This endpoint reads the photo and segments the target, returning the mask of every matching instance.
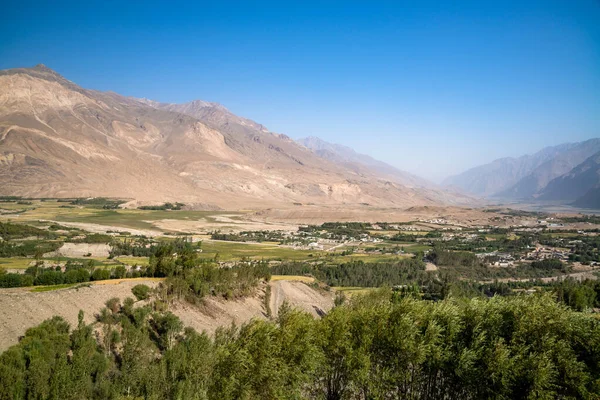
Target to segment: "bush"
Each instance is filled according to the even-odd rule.
[[[100,280],[106,280],[110,279],[110,271],[106,269],[97,269],[93,271],[91,278],[91,280],[95,281]]]
[[[5,288],[17,287],[26,286],[33,286],[33,277],[16,273],[5,273],[0,275],[0,287]],[[29,283],[25,285],[24,283]],[[25,279],[27,282],[24,282]]]
[[[118,266],[114,268],[112,272],[112,278],[115,279],[120,279],[125,277],[127,272],[125,267],[123,266]]]
[[[64,283],[64,276],[62,272],[58,271],[47,270],[40,273],[34,280],[34,285],[58,285]]]
[[[149,298],[150,287],[146,285],[142,284],[138,284],[132,288],[132,292],[135,297],[136,297],[138,301],[143,300],[145,300]]]

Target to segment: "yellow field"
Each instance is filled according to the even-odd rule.
[[[0,258],[0,268],[13,269],[24,269],[28,268],[33,261],[36,261],[32,258],[14,257],[12,258]]]
[[[360,294],[365,294],[377,289],[378,288],[374,288],[352,287],[333,287],[334,290],[338,291],[350,296]]]
[[[271,281],[298,281],[307,283],[311,283],[315,281],[316,280],[312,277],[305,276],[291,275],[274,275],[271,277]]]
[[[113,259],[117,262],[119,262],[128,265],[134,265],[147,266],[149,263],[149,257],[144,257],[124,256],[120,256]]]
[[[165,278],[155,278],[145,277],[142,277],[138,278],[132,278],[114,279],[106,280],[94,281],[90,283],[101,285],[117,285],[121,283],[126,282],[145,281],[160,282],[165,280]]]

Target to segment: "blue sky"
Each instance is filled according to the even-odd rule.
[[[256,120],[272,130],[297,138],[311,135],[350,146],[399,167],[435,180],[495,158],[531,153],[549,145],[600,137],[600,0],[486,1],[304,2],[184,2],[76,1],[43,2],[10,0],[4,5],[0,32],[0,69],[45,64],[81,86],[169,102],[184,102],[196,99],[220,102],[237,114]]]

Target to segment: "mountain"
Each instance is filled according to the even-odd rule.
[[[197,101],[181,105],[159,103],[150,100],[125,97],[113,92],[102,92],[84,89],[43,65],[32,68],[22,68],[0,71],[0,183],[0,195],[75,197],[105,196],[130,198],[142,201],[179,201],[229,209],[250,207],[261,208],[293,203],[336,204],[368,204],[393,207],[405,207],[456,200],[446,193],[409,187],[381,177],[370,171],[358,172],[322,158],[284,135],[271,132],[261,125],[233,114],[218,104]]]
[[[532,155],[526,155],[516,158],[509,157],[495,160],[490,163],[472,168],[460,174],[445,179],[442,183],[443,186],[448,186],[455,187],[468,193],[475,195],[487,197],[495,194],[509,188],[528,175],[536,168],[545,162],[551,159],[564,150],[567,145],[549,147],[544,149]]]
[[[576,207],[583,208],[593,209],[597,210],[600,209],[600,186],[596,186],[588,191],[582,196],[573,202],[572,205]]]
[[[365,169],[369,169],[386,178],[406,186],[413,187],[433,187],[434,185],[424,179],[394,167],[384,162],[375,159],[369,155],[358,153],[349,147],[338,144],[333,144],[325,141],[317,137],[312,136],[297,140],[299,143],[316,153],[320,157],[338,164],[342,164],[351,169],[359,173]]]
[[[549,182],[541,192],[537,198],[540,200],[573,202],[582,197],[591,190],[600,185],[600,151],[593,155],[567,173],[560,176]]]
[[[442,184],[446,186],[455,187],[468,193],[480,196],[508,199],[522,199],[533,200],[535,195],[541,192],[550,181],[570,171],[589,157],[600,150],[600,139],[591,139],[585,142],[575,143],[569,143],[545,148],[538,152],[531,155],[526,155],[516,158],[503,158],[484,165],[472,168],[458,175],[447,178]]]
[[[511,187],[494,195],[496,197],[514,199],[528,199],[540,192],[554,179],[568,173],[574,168],[596,153],[600,151],[600,139],[592,139],[582,142],[563,145],[562,150],[553,157],[537,167],[529,174],[521,179]]]

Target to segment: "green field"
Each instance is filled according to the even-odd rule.
[[[217,253],[220,261],[234,261],[242,258],[259,259],[276,259],[299,260],[304,260],[310,258],[311,253],[315,258],[318,254],[323,254],[323,251],[301,250],[296,250],[291,248],[279,246],[275,244],[231,242],[206,240],[202,242],[202,249],[201,258],[214,258]]]
[[[11,269],[24,269],[28,268],[30,263],[34,261],[34,258],[14,257],[11,258],[0,258],[0,268]]]
[[[122,209],[103,209],[90,206],[70,206],[69,203],[53,201],[39,201],[35,200],[33,205],[27,206],[10,203],[0,203],[0,208],[7,210],[27,210],[19,214],[0,215],[0,220],[10,220],[14,222],[33,222],[37,224],[39,220],[50,220],[66,222],[85,223],[136,229],[149,229],[160,230],[152,222],[168,219],[173,220],[198,220],[215,221],[214,217],[225,214],[234,220],[244,213],[209,211],[174,211],[152,210]]]
[[[82,284],[78,283],[72,283],[68,284],[64,284],[47,286],[38,286],[31,289],[30,292],[45,292],[63,289],[70,288],[71,288],[78,285],[82,286]],[[90,284],[83,284],[83,286],[87,286]]]
[[[134,265],[147,266],[149,263],[149,257],[142,257],[124,256],[120,256],[118,257],[113,259],[114,262],[119,263],[130,265]]]

